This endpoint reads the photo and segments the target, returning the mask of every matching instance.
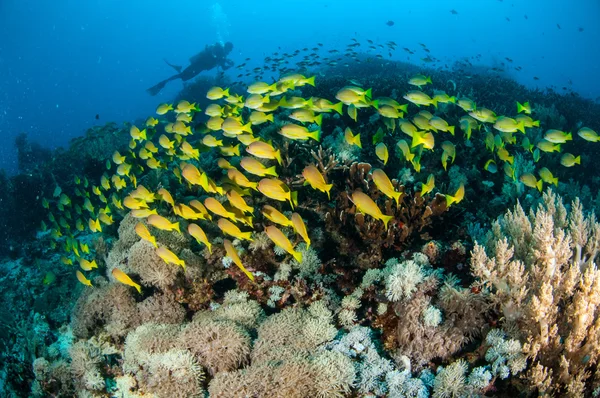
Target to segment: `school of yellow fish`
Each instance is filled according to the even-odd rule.
[[[500,116],[467,98],[457,98],[436,90],[431,97],[422,88],[432,83],[429,77],[417,74],[408,82],[417,88],[402,96],[409,103],[401,104],[389,97],[372,98],[372,91],[354,85],[341,88],[336,95],[336,103],[324,98],[287,96],[288,91],[315,84],[315,77],[308,78],[299,74],[288,74],[274,83],[257,82],[247,87],[247,96],[230,94],[228,89],[212,87],[206,97],[213,101],[203,112],[209,119],[199,127],[191,125],[194,115],[202,111],[193,103],[161,104],[156,110],[159,119],[150,116],[142,127],[131,126],[129,149],[126,153],[115,152],[107,162],[107,171],[97,184],[76,176],[74,192],[70,197],[57,185],[51,200],[43,199],[42,204],[48,211],[49,226],[44,222],[41,229],[50,231],[55,246],[65,250],[61,260],[64,265],[78,265],[77,278],[84,285],[93,286],[85,273],[98,267],[89,246],[77,238],[88,231],[98,233],[128,213],[141,220],[135,227],[136,234],[153,245],[158,256],[168,264],[185,268],[185,262],[167,247],[157,243],[153,229],[188,234],[211,253],[214,245],[198,221],[214,223],[222,233],[225,253],[251,281],[255,276],[245,266],[230,238],[251,242],[256,210],[270,223],[263,230],[272,241],[299,262],[303,259],[288,237],[292,232],[309,246],[310,242],[305,221],[294,211],[290,218],[269,204],[257,210],[247,201],[254,195],[261,195],[295,210],[297,195],[277,175],[282,163],[281,147],[259,134],[262,124],[274,123],[275,111],[281,111],[280,118],[289,120],[277,130],[284,140],[309,142],[321,140],[321,126],[324,114],[345,112],[354,121],[368,109],[379,114],[387,130],[379,129],[372,139],[375,154],[382,166],[371,171],[376,188],[401,207],[402,193],[397,191],[384,170],[392,151],[419,173],[423,155],[434,150],[437,142],[442,149],[440,163],[445,170],[457,158],[456,147],[448,138],[456,136],[456,127],[425,109],[408,118],[409,106],[437,108],[439,103],[452,104],[465,111],[458,125],[466,140],[477,139],[484,141],[490,157],[483,167],[487,172],[496,173],[501,165],[508,178],[517,180],[510,148],[521,147],[537,162],[543,152],[561,152],[561,144],[573,139],[572,134],[550,129],[538,143],[531,144],[526,129],[540,126],[531,116],[532,109],[529,103],[517,103],[517,116]],[[152,192],[137,182],[137,176],[154,169],[165,169],[172,173],[177,180],[204,198],[178,203],[164,187]],[[349,195],[357,211],[381,221],[386,229],[393,216],[385,215],[375,201],[358,189]],[[332,185],[315,165],[307,164],[302,171],[305,184],[331,198]],[[215,181],[194,163],[208,150],[219,151],[218,165],[223,171],[220,181]],[[544,183],[556,185],[558,181],[546,167],[538,169],[539,180],[534,174],[521,174],[518,179],[526,186],[541,190]],[[362,149],[361,134],[348,127],[344,132],[345,142]],[[120,269],[111,272],[115,279],[141,292],[141,287]],[[446,195],[447,206],[459,203],[464,197],[466,188],[462,185],[454,192]],[[600,138],[593,130],[583,127],[577,134],[586,141],[599,142]],[[560,164],[569,168],[580,163],[580,157],[564,152]],[[427,195],[435,189],[434,175],[430,173],[419,194]],[[240,157],[238,169],[226,158]],[[397,127],[406,138],[395,138]],[[390,149],[383,139],[396,141]],[[185,220],[186,228],[182,231],[179,220]]]

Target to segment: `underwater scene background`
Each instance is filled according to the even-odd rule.
[[[0,397],[432,397],[597,396],[600,392],[597,364],[600,353],[600,274],[596,262],[600,248],[598,149],[600,123],[599,28],[600,4],[596,1],[397,1],[179,2],[135,1],[43,2],[26,0],[0,3],[0,123],[0,296]]]

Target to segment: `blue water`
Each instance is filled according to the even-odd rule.
[[[249,67],[261,66],[263,58],[277,51],[284,52],[323,43],[325,49],[344,48],[353,37],[363,42],[371,38],[376,44],[394,40],[399,47],[391,58],[405,60],[407,55],[401,48],[417,49],[420,43],[426,44],[432,55],[451,65],[455,59],[482,54],[477,63],[493,67],[509,57],[522,71],[508,70],[510,75],[526,86],[544,88],[555,86],[560,93],[563,86],[591,99],[600,98],[600,23],[600,2],[596,0],[550,0],[376,1],[213,1],[185,0],[175,3],[152,0],[59,0],[1,0],[0,5],[0,115],[0,168],[16,172],[16,158],[13,143],[16,134],[26,132],[32,141],[51,147],[64,145],[90,127],[111,121],[122,122],[149,116],[159,102],[169,101],[183,87],[180,81],[171,82],[157,97],[150,97],[144,90],[174,73],[161,59],[185,66],[189,58],[216,41],[231,41],[235,46],[230,58],[238,64],[250,57]],[[409,59],[418,64],[423,52]],[[235,69],[227,73],[235,77],[239,72]],[[395,21],[392,27],[385,25],[388,20]]]

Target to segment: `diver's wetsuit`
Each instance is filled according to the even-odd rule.
[[[181,66],[171,64],[165,60],[167,64],[175,69],[178,73],[164,80],[147,90],[149,94],[153,96],[159,93],[168,82],[173,80],[180,79],[183,81],[187,81],[193,78],[203,71],[219,67],[225,70],[229,68],[233,65],[233,61],[226,58],[233,48],[232,44],[228,41],[224,46],[219,43],[212,45],[207,45],[203,51],[190,58],[190,65],[182,70]]]

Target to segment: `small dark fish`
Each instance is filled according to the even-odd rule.
[[[321,47],[324,45],[321,43],[317,43],[318,46]]]
[[[430,53],[430,50],[426,48],[424,48],[424,50],[426,53]]]
[[[247,62],[248,61],[252,59],[250,58],[246,58],[245,61]]]
[[[95,117],[96,120],[99,120],[100,116],[99,114],[96,114]]]
[[[367,39],[367,41],[369,44],[373,44],[375,42],[371,41],[373,40]]]
[[[511,63],[513,62],[513,60],[507,57],[505,57],[506,60]]]
[[[539,81],[539,77],[535,76],[532,78],[537,81],[538,79]]]
[[[390,27],[393,26],[394,26],[395,22],[394,24],[394,21],[390,20],[386,22],[386,25]]]
[[[456,15],[459,13],[455,10],[453,9],[449,11],[451,12],[450,13],[454,15]]]
[[[524,17],[527,21],[528,17],[527,14],[526,16],[525,14]]]
[[[560,25],[558,24],[556,24],[556,25],[558,29],[562,29]]]
[[[509,22],[510,22],[510,18],[506,17],[504,18]]]
[[[578,32],[583,32],[584,30],[584,28],[583,27],[579,27],[578,30]]]
[[[420,45],[424,48],[426,48],[426,45],[422,43],[417,43]]]

